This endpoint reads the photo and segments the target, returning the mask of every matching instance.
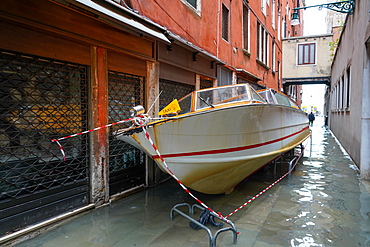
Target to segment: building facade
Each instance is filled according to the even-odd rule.
[[[370,26],[369,17],[370,1],[355,1],[355,7],[353,15],[347,15],[338,43],[331,70],[330,104],[329,127],[335,135],[359,168],[363,179],[370,179],[370,158],[369,151],[370,145],[369,141],[370,127],[370,112],[369,108],[370,92]]]
[[[128,117],[130,107],[139,104],[152,108],[150,114],[154,115],[164,106],[175,98],[180,98],[195,89],[230,84],[249,82],[256,88],[270,87],[282,91],[282,38],[301,32],[300,27],[290,26],[291,9],[298,5],[295,1],[265,0],[260,1],[202,0],[178,0],[174,1],[158,0],[105,1],[77,0],[38,0],[20,1],[8,0],[0,2],[0,95],[0,213],[0,244],[15,237],[18,230],[31,226],[49,219],[67,217],[72,212],[78,212],[104,204],[115,198],[161,181],[166,177],[142,152],[114,138],[113,133],[124,124],[61,140],[59,144],[52,140],[119,121]],[[67,157],[60,152],[62,146]]]
[[[5,235],[10,232],[80,208],[90,208],[107,203],[112,195],[144,185],[147,178],[145,159],[144,155],[126,144],[119,142],[112,137],[113,128],[108,128],[61,142],[67,156],[64,161],[57,144],[50,141],[53,139],[101,126],[127,118],[129,108],[134,104],[145,104],[151,98],[145,94],[145,88],[149,88],[152,83],[157,81],[156,72],[156,42],[170,43],[160,29],[155,25],[137,20],[132,16],[89,1],[74,1],[64,2],[42,1],[1,1],[0,6],[0,74],[1,111],[0,128],[0,213],[0,235]]]
[[[289,2],[273,0],[253,1],[238,1],[186,0],[172,1],[159,0],[155,1],[130,1],[130,7],[145,16],[169,30],[170,34],[174,34],[172,38],[174,45],[184,46],[184,42],[200,48],[208,53],[213,55],[219,59],[221,63],[217,62],[211,65],[216,69],[216,80],[215,85],[223,85],[244,82],[270,87],[278,90],[282,89],[281,79],[282,49],[282,38],[303,32],[301,26],[294,27],[289,25],[291,17],[291,9],[298,5],[294,2]],[[164,51],[159,51],[159,60],[162,55],[175,57],[174,60],[178,61],[178,54],[173,51]],[[202,55],[201,51],[194,56]]]
[[[305,36],[285,38],[283,40],[283,83],[285,91],[293,98],[298,99],[298,95],[302,94],[300,85],[308,84],[321,84],[330,85],[331,61],[331,54],[330,45],[333,35],[331,34],[324,34],[326,35]]]

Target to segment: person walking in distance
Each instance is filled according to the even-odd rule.
[[[312,126],[313,126],[313,122],[315,119],[315,117],[313,113],[311,112],[308,116],[309,121],[309,125]]]

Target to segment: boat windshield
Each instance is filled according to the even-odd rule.
[[[183,114],[188,113],[194,110],[211,107],[212,108],[218,105],[229,103],[232,103],[240,101],[249,101],[252,103],[266,103],[266,101],[252,88],[247,84],[239,84],[235,85],[225,86],[220,87],[205,89],[193,92],[180,99],[178,102],[181,110],[178,114]],[[195,107],[192,105],[195,104]]]
[[[201,90],[196,92],[196,109],[200,109],[208,107],[213,107],[216,105],[227,103],[231,103],[241,101],[257,101],[261,103],[265,103],[264,99],[259,96],[248,84],[239,84],[235,85]]]
[[[269,89],[258,90],[258,94],[262,97],[270,104],[277,104],[289,106],[296,108],[299,108],[297,104],[287,96],[286,95],[276,91]]]
[[[269,89],[265,89],[267,90],[262,90],[258,91],[258,94],[262,97],[270,104],[277,104],[277,103],[275,99],[274,93]]]
[[[193,93],[191,93],[187,95],[179,100],[178,102],[181,109],[181,111],[177,114],[184,114],[190,112],[191,112],[192,108],[192,97]]]
[[[299,108],[298,105],[287,96],[281,93],[277,92],[276,92],[275,96],[277,100],[278,103],[284,105],[290,106],[295,108]]]

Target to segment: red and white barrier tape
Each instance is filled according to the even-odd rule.
[[[114,123],[99,127],[89,130],[71,135],[56,139],[52,139],[52,141],[57,143],[63,156],[64,162],[66,159],[66,155],[63,147],[58,141],[63,140],[73,137],[88,133],[105,128],[115,125],[130,121],[134,121],[137,124],[141,126],[144,132],[146,139],[148,140],[160,159],[168,172],[177,182],[182,188],[185,191],[194,199],[205,208],[219,217],[219,218],[227,223],[232,222],[226,218],[231,216],[246,206],[279,182],[289,174],[295,167],[303,154],[303,149],[300,155],[297,159],[295,163],[289,171],[273,183],[260,192],[245,203],[226,216],[224,216],[219,212],[214,211],[213,209],[209,207],[202,201],[189,191],[189,190],[177,177],[171,170],[168,166],[154,143],[151,138],[145,127],[145,126],[148,121],[144,116],[140,116],[136,117],[127,119]]]
[[[303,154],[303,149],[301,153],[299,156],[298,155],[294,164],[290,170],[273,183],[260,192],[256,195],[250,199],[242,205],[226,216],[224,217],[227,218],[231,216],[243,208],[250,203],[256,199],[268,190],[279,182],[284,178],[290,173],[293,171],[298,162],[302,156]]]
[[[182,189],[186,192],[201,205],[206,209],[218,216],[219,218],[227,223],[232,223],[231,221],[227,219],[219,212],[214,211],[213,209],[207,206],[204,202],[199,199],[193,194],[189,191],[189,190],[177,177],[171,170],[166,163],[164,159],[160,153],[158,149],[152,140],[144,125],[141,126],[145,134],[146,139],[148,140],[155,151],[162,162],[166,169],[169,173],[177,182],[182,188]]]
[[[144,126],[142,124],[142,128],[145,134],[146,139],[149,141],[155,151],[167,170],[170,174],[179,184],[186,192],[205,208],[212,212],[216,214],[223,220],[226,222],[230,221],[227,218],[231,216],[237,212],[256,199],[275,185],[288,175],[291,171],[293,171],[298,162],[302,156],[303,154],[303,149],[299,156],[297,156],[297,158],[294,164],[290,170],[273,183],[260,192],[245,203],[226,216],[223,216],[219,211],[218,213],[209,207],[203,202],[190,192],[187,187],[183,184],[181,182],[171,170],[166,163],[164,159],[161,155],[158,149],[152,140],[149,134],[146,130]]]
[[[51,141],[57,143],[61,152],[63,156],[63,160],[66,161],[66,155],[63,147],[59,142],[59,141],[64,140],[69,138],[78,136],[80,135],[89,133],[95,131],[112,126],[130,121],[134,120],[134,118],[131,118],[123,120],[113,123],[103,126],[102,126],[89,130],[74,134],[56,139],[52,139]]]

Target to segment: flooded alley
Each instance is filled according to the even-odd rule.
[[[217,239],[217,246],[283,247],[288,246],[306,247],[317,246],[337,246],[341,247],[370,246],[370,182],[359,180],[357,168],[325,126],[322,118],[318,117],[312,128],[312,144],[309,139],[304,143],[306,147],[304,155],[292,173],[245,207],[230,217],[239,232],[236,244],[233,244],[233,237],[230,231],[220,233]],[[197,203],[171,178],[158,186],[147,189],[105,206],[82,214],[37,237],[25,241],[15,246],[22,247],[41,246],[45,247],[58,246],[98,247],[113,246],[170,246],[209,246],[209,240],[206,231],[192,229],[189,225],[189,220],[176,213],[174,219],[170,220],[170,209],[177,204],[186,202],[192,205]],[[222,214],[227,215],[271,184],[282,175],[274,176],[271,167],[267,167],[243,182],[229,195],[207,195],[194,192],[196,196]],[[195,218],[199,219],[200,210],[196,210]],[[213,233],[217,232],[217,227],[210,227]]]

